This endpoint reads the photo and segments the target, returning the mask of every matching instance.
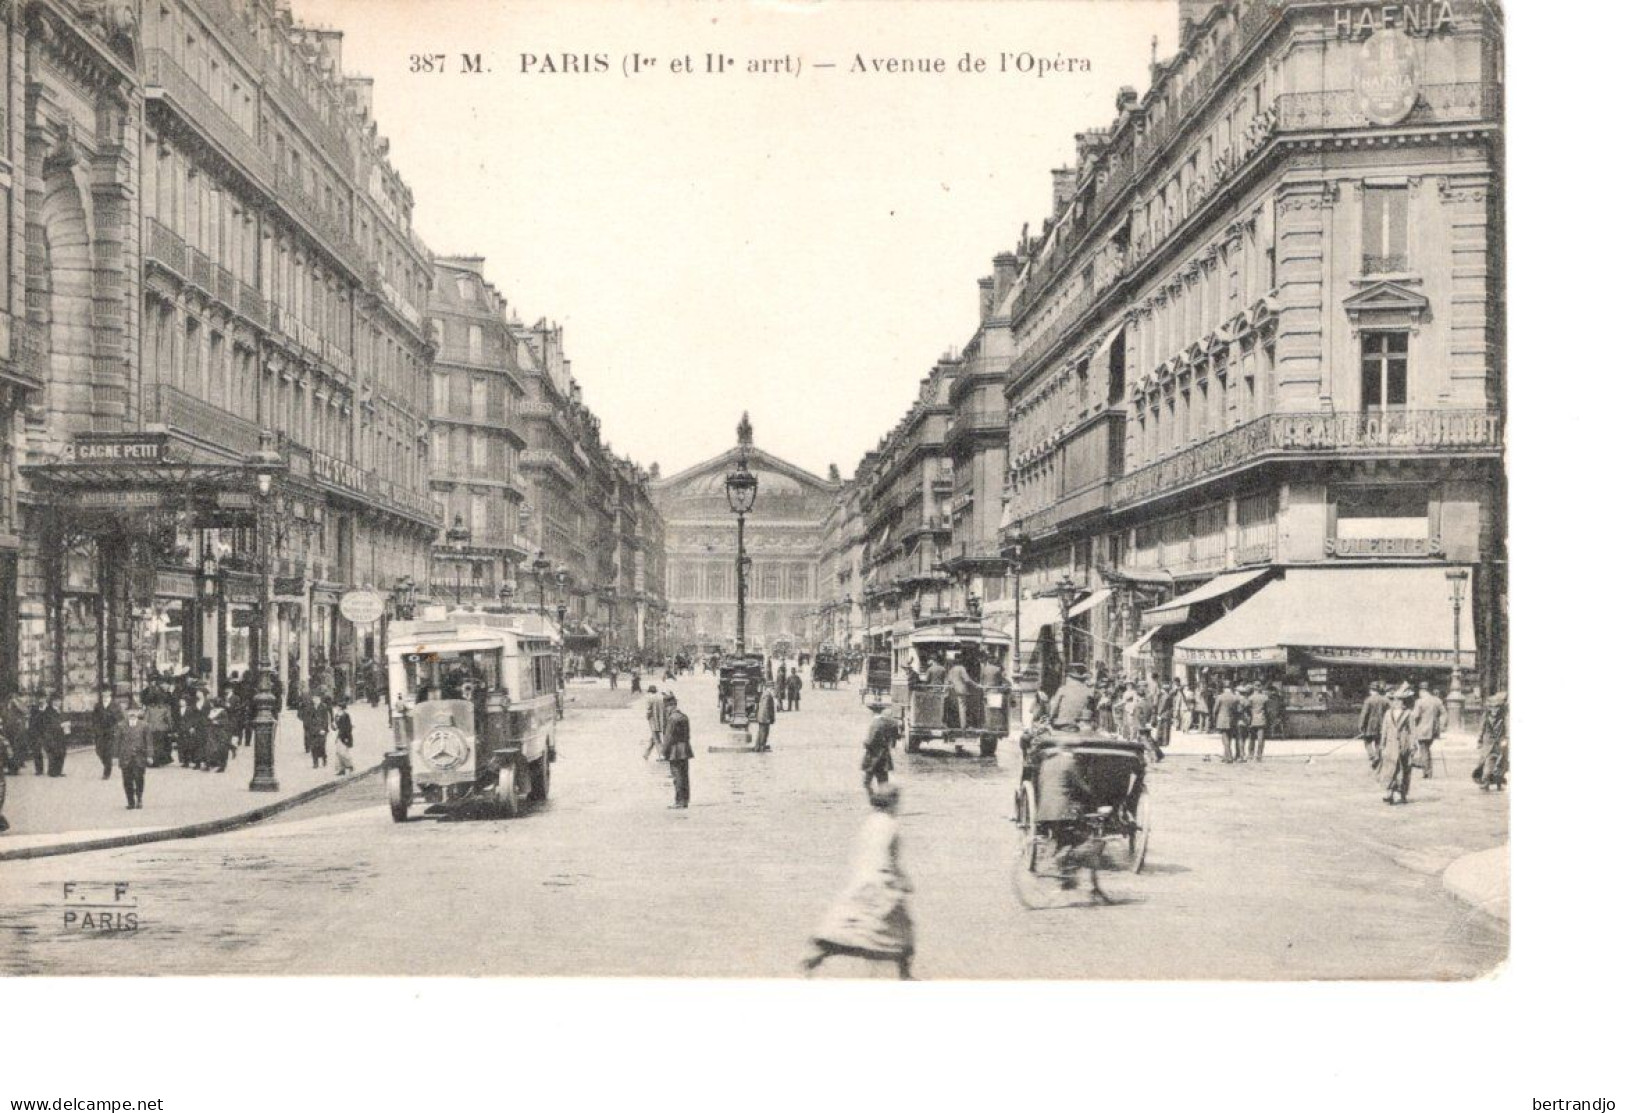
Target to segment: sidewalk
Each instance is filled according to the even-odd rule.
[[[1268,739],[1265,750],[1266,758],[1293,758],[1366,759],[1362,742],[1352,739],[1324,738],[1320,739]],[[1170,756],[1211,758],[1216,760],[1223,756],[1223,742],[1218,734],[1173,731],[1167,752]],[[1464,771],[1471,771],[1477,744],[1476,735],[1458,732],[1441,737],[1433,746],[1436,763],[1442,756],[1451,769],[1465,761]]]
[[[1505,923],[1510,917],[1510,845],[1501,846],[1461,857],[1445,869],[1442,879],[1446,889],[1465,902]]]
[[[11,830],[0,838],[0,859],[39,856],[132,843],[208,834],[264,818],[266,809],[279,811],[355,779],[336,776],[335,741],[329,742],[329,765],[313,769],[303,747],[303,735],[297,715],[285,711],[280,719],[275,748],[278,793],[248,791],[253,769],[252,749],[240,749],[224,773],[196,771],[173,764],[148,770],[142,810],[127,810],[119,770],[115,763],[111,778],[104,781],[100,762],[91,748],[83,747],[69,751],[62,778],[35,776],[28,764],[9,780],[5,812]],[[385,706],[373,708],[363,702],[351,705],[356,744],[351,753],[358,777],[376,769],[390,744]]]

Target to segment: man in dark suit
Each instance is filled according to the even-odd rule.
[[[672,701],[667,707],[665,740],[667,761],[671,770],[675,793],[673,809],[684,809],[688,807],[690,794],[689,763],[693,756],[688,718],[675,704],[675,697],[668,694],[666,699]]]
[[[1244,743],[1242,737],[1236,733],[1242,718],[1243,701],[1228,680],[1214,703],[1212,715],[1213,724],[1223,740],[1224,752],[1223,762],[1231,763],[1245,758],[1240,751]]]
[[[757,740],[754,749],[758,752],[765,752],[771,748],[768,744],[771,726],[776,720],[777,706],[772,688],[764,682],[762,688],[757,710]]]
[[[1369,693],[1361,708],[1359,723],[1359,734],[1364,742],[1373,769],[1377,768],[1381,760],[1380,738],[1382,733],[1383,718],[1389,707],[1389,700],[1383,695],[1381,684],[1377,682],[1371,682]]]
[[[109,779],[113,768],[115,752],[115,730],[122,717],[113,703],[111,690],[104,686],[100,689],[98,705],[92,710],[90,722],[95,752],[103,767],[103,779]]]

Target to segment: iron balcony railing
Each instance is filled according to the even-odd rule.
[[[151,383],[146,386],[144,402],[145,422],[164,424],[199,440],[241,455],[246,455],[258,449],[260,427],[255,423],[169,384]]]
[[[1462,408],[1391,411],[1384,413],[1283,413],[1266,415],[1179,453],[1131,472],[1113,482],[1111,505],[1124,507],[1267,457],[1329,455],[1337,453],[1390,455],[1484,453],[1498,452],[1504,445],[1501,415],[1491,410]]]
[[[158,89],[201,135],[263,182],[270,183],[273,165],[250,131],[241,125],[189,75],[179,61],[160,48],[148,48],[146,52],[148,85]]]

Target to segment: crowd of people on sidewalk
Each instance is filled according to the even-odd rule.
[[[252,748],[258,675],[252,672],[233,672],[219,695],[211,695],[204,680],[184,674],[154,674],[133,698],[117,698],[104,686],[90,711],[74,716],[63,711],[54,693],[17,694],[0,706],[0,769],[14,777],[31,764],[35,775],[55,779],[65,775],[70,747],[87,743],[90,754],[100,765],[103,780],[110,780],[117,765],[128,809],[143,807],[147,769],[171,766],[202,772],[224,773],[235,756]],[[346,687],[332,693],[330,683],[312,684],[310,691],[289,701],[299,714],[307,752],[314,768],[327,765],[329,736],[336,736],[336,777],[353,772],[354,729],[347,707],[352,695]],[[273,716],[281,713],[285,696],[279,675],[269,672]],[[0,833],[8,827],[3,815],[4,779],[0,776]],[[370,698],[364,689],[355,698]]]

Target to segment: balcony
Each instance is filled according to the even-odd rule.
[[[317,199],[305,191],[303,183],[293,174],[282,166],[275,166],[271,179],[285,208],[291,216],[304,223],[324,249],[355,276],[364,281],[371,277],[372,265],[339,218],[325,209]]]
[[[161,423],[191,438],[238,455],[246,455],[258,449],[260,429],[258,425],[209,402],[191,395],[169,384],[153,383],[147,385],[144,392],[144,422]]]
[[[1115,482],[1111,502],[1114,507],[1126,506],[1204,481],[1218,475],[1267,458],[1333,456],[1498,455],[1503,447],[1502,421],[1497,412],[1474,409],[1411,410],[1369,415],[1357,413],[1288,413],[1268,415],[1126,475]]]
[[[233,160],[258,181],[268,184],[272,179],[272,164],[250,132],[240,125],[200,86],[189,76],[179,62],[161,49],[148,48],[146,52],[149,97],[154,92],[169,102],[171,109],[195,131],[229,159]]]
[[[1472,82],[1421,86],[1414,108],[1400,126],[1498,120],[1501,114],[1500,88],[1487,83]],[[1282,94],[1277,101],[1281,129],[1293,131],[1350,129],[1368,129],[1372,127],[1354,90]]]
[[[178,278],[185,280],[189,277],[186,245],[179,235],[150,216],[147,220],[147,258],[162,266]]]
[[[323,121],[319,113],[273,63],[263,67],[261,74],[265,89],[271,93],[275,102],[300,128],[308,139],[314,144],[349,178],[355,174],[354,158],[346,142],[336,129]]]
[[[1100,480],[1090,486],[1070,492],[1054,503],[1020,520],[1022,531],[1033,537],[1043,537],[1058,530],[1065,524],[1087,515],[1101,511],[1113,504],[1113,483],[1109,480]]]
[[[1008,412],[1002,407],[965,410],[956,412],[949,421],[946,438],[946,446],[949,450],[976,435],[1001,436],[1008,434]]]

